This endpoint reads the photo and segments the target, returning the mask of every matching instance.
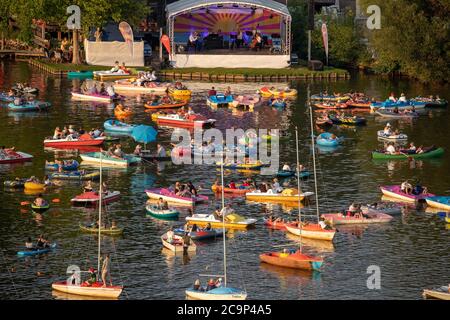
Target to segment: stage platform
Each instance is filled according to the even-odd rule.
[[[269,68],[280,69],[289,67],[290,55],[285,55],[255,54],[249,53],[247,50],[246,55],[243,51],[235,52],[238,54],[233,54],[231,50],[227,50],[227,54],[216,54],[209,53],[203,54],[203,52],[190,54],[185,53],[183,54],[175,54],[171,57],[175,68]]]

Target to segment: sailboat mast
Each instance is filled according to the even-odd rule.
[[[302,234],[301,230],[302,226],[301,207],[300,192],[300,170],[299,165],[300,167],[299,156],[299,152],[298,133],[298,127],[295,128],[296,144],[296,162],[297,182],[298,202],[298,211],[299,219],[300,239],[300,251],[302,247]]]
[[[308,101],[310,114],[311,134],[312,147],[313,161],[314,176],[315,188],[316,209],[317,218],[319,222],[319,218],[320,214],[319,208],[318,187],[317,178],[316,165],[315,144],[314,130],[313,121],[313,117],[312,108],[311,104],[309,100],[309,89],[308,91]]]
[[[103,191],[102,180],[102,156],[103,158],[102,150],[100,150],[100,177],[99,184],[100,182],[99,191],[99,211],[98,232],[98,259],[97,278],[97,282],[99,279],[100,271],[101,251],[101,236],[102,216],[102,195]]]
[[[225,211],[222,215],[222,219],[223,239],[223,251],[224,271],[224,286],[227,287],[227,271],[226,250],[226,239],[225,218]],[[226,208],[225,207],[224,190],[224,172],[223,170],[224,160],[222,156],[221,169],[221,174],[222,194],[222,209]]]

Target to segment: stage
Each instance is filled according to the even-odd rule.
[[[224,55],[216,54],[177,54],[173,55],[172,60],[173,66],[176,68],[272,68],[276,69],[289,67],[290,55],[278,55],[256,54],[249,55],[241,54],[228,54]]]

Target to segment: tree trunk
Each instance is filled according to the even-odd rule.
[[[0,39],[1,43],[1,47],[0,49],[3,50],[4,50],[5,37],[4,36],[4,31],[2,31],[1,36],[1,41]]]
[[[73,51],[72,64],[80,64],[81,62],[79,52],[79,41],[78,36],[79,30],[74,29],[73,32]]]

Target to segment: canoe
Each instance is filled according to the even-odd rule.
[[[193,115],[189,115],[186,117],[176,114],[160,114],[156,113],[152,115],[152,120],[156,121],[158,125],[163,125],[176,127],[189,128],[197,128],[214,127],[216,120],[214,119],[208,119],[200,115],[195,114]]]
[[[319,94],[313,94],[315,95],[311,95],[310,99],[312,100],[316,100],[332,102],[345,102],[349,100],[351,98],[347,95],[343,96],[327,95]]]
[[[411,203],[424,202],[426,201],[426,198],[433,197],[436,195],[429,193],[424,193],[417,195],[411,194],[407,194],[401,191],[401,186],[399,185],[392,185],[390,186],[380,186],[380,189],[384,195],[388,196],[392,198]]]
[[[341,213],[337,213],[323,214],[321,215],[326,221],[332,225],[362,224],[383,223],[390,222],[393,218],[392,216],[379,212],[367,212],[364,216],[358,213],[352,216],[348,216]]]
[[[99,165],[101,162],[103,166],[114,167],[126,167],[138,164],[141,162],[141,158],[130,154],[127,154],[122,158],[111,157],[105,154],[100,157],[100,152],[89,152],[87,153],[80,154],[81,159],[83,160],[83,164],[87,163],[88,164],[94,164]]]
[[[56,282],[52,283],[52,289],[62,292],[72,294],[84,296],[100,297],[105,298],[118,298],[123,290],[123,286],[108,286],[107,284],[104,288],[101,282],[94,283],[93,285],[89,286],[83,283],[80,285],[76,285],[68,284],[65,280],[60,282]]]
[[[306,198],[313,195],[315,193],[309,192],[305,192],[305,193],[289,195],[285,193],[267,193],[269,192],[264,193],[257,191],[256,192],[252,192],[246,193],[246,199],[250,201],[261,202],[295,202],[302,201]],[[287,190],[289,189],[284,189]]]
[[[297,92],[298,93],[296,89],[291,89],[287,90],[271,88],[267,87],[264,87],[260,89],[259,88],[258,92],[261,96],[265,97],[269,97],[273,96],[278,97],[293,97],[297,96]]]
[[[231,103],[230,105],[235,108],[241,106],[247,108],[252,109],[256,107],[261,104],[262,101],[260,96],[258,95],[240,95],[236,97],[235,97]]]
[[[396,135],[397,134],[386,134],[385,135],[384,130],[381,130],[377,131],[377,137],[380,139],[384,140],[399,141],[406,141],[408,140],[408,136],[405,134],[401,133]]]
[[[191,216],[186,217],[187,223],[191,225],[195,224],[198,226],[205,226],[210,224],[212,228],[223,228],[223,223],[222,219],[218,219],[212,214],[194,214]],[[231,214],[226,217],[225,222],[225,229],[239,229],[241,230],[246,229],[254,225],[257,221],[257,219],[249,218],[245,218],[236,214]]]
[[[322,240],[332,241],[335,235],[336,231],[335,229],[324,229],[318,224],[314,224],[312,223],[304,224],[300,229],[297,223],[286,224],[287,231],[295,235],[300,236],[311,239]]]
[[[128,79],[124,80],[117,80],[113,86],[114,90],[118,92],[149,94],[147,93],[163,94],[167,92],[167,88],[169,85],[169,83],[165,83],[149,82],[145,83],[145,85],[139,85],[132,79]]]
[[[377,151],[373,151],[372,153],[372,157],[373,159],[382,160],[393,160],[395,159],[400,160],[417,159],[421,159],[434,158],[441,157],[444,153],[444,149],[442,148],[436,148],[429,151],[423,153],[415,154],[388,154],[381,152]]]
[[[55,249],[56,249],[57,245],[58,244],[54,243],[49,246],[51,247],[45,248],[39,248],[26,249],[22,251],[18,251],[17,254],[17,255],[22,257],[25,256],[30,256],[37,255],[49,252]]]
[[[406,118],[408,119],[415,118],[419,117],[419,114],[416,112],[408,111],[410,112],[400,112],[396,113],[390,110],[377,110],[375,113],[383,117],[388,118]]]
[[[226,300],[246,300],[248,294],[244,290],[228,287],[220,287],[207,291],[203,291],[197,290],[193,288],[188,289],[184,292],[189,299],[198,300],[217,300],[221,301]]]
[[[233,188],[225,187],[224,189],[224,193],[229,193],[239,195],[245,195],[246,193],[254,191],[254,189],[252,188]],[[213,186],[211,188],[213,192],[218,193],[222,192],[222,186],[220,185],[211,185]]]
[[[101,234],[112,235],[120,235],[123,233],[123,229],[121,228],[116,227],[114,228],[110,227],[108,228],[101,228],[100,231]],[[99,228],[95,226],[93,225],[95,224],[83,225],[85,224],[80,224],[80,230],[84,232],[94,233],[98,234],[99,232]]]
[[[317,137],[316,140],[317,145],[327,147],[335,147],[339,145],[343,140],[343,138],[341,137],[337,137],[334,139],[330,138],[332,137],[332,134],[328,132],[324,132]]]
[[[123,122],[117,120],[109,119],[104,122],[104,126],[105,130],[113,132],[130,133],[131,133],[136,126],[137,125],[131,124],[127,124]]]
[[[215,95],[207,97],[207,105],[215,108],[220,107],[227,107],[231,104],[232,104],[234,100],[232,95],[216,94],[218,95]]]
[[[114,110],[114,115],[118,118],[128,117],[132,115],[133,113],[133,111],[131,110],[127,110],[121,109],[117,107]]]
[[[262,253],[259,257],[262,262],[282,267],[289,268],[318,271],[320,270],[323,264],[323,259],[319,257],[314,257],[303,254],[298,250],[293,253],[275,252]]]
[[[167,210],[159,209],[157,206],[150,204],[146,206],[146,210],[148,214],[156,218],[161,219],[177,219],[179,215],[179,212],[175,210],[171,209],[165,209]]]
[[[425,107],[445,107],[448,105],[448,101],[444,99],[433,99],[421,97],[417,97],[413,99],[410,100],[413,101],[425,103]]]
[[[79,71],[71,71],[67,73],[67,77],[70,79],[77,78],[93,78],[94,74],[93,71],[87,70],[83,70]]]
[[[28,101],[20,105],[15,105],[14,103],[10,103],[8,104],[8,108],[12,111],[20,112],[35,111],[41,111],[46,110],[52,106],[49,102],[37,101]]]
[[[155,105],[151,104],[144,104],[144,108],[154,110],[159,109],[170,109],[184,107],[186,104],[187,106],[188,101],[176,101],[172,103],[160,103]]]
[[[194,205],[194,204],[203,202],[208,200],[208,197],[203,195],[199,195],[195,197],[184,197],[178,196],[174,193],[168,189],[164,188],[152,188],[154,189],[149,189],[145,190],[145,191],[147,195],[150,199],[157,199],[161,198],[166,201],[170,202],[183,204],[190,205]]]
[[[106,102],[106,103],[115,101],[120,100],[124,99],[123,98],[122,96],[118,96],[112,97],[108,95],[94,94],[85,94],[77,92],[72,92],[72,98],[78,100],[96,101],[99,102]]]
[[[333,103],[326,102],[322,103],[315,103],[314,106],[321,109],[329,109],[333,110],[338,109],[345,109],[349,107],[347,104],[343,103]]]
[[[114,72],[113,72],[109,70],[106,70],[102,71],[94,71],[94,78],[99,80],[102,81],[110,81],[122,79],[127,79],[135,77],[135,76],[130,73]]]
[[[38,183],[29,181],[24,183],[24,188],[27,190],[35,191],[44,190],[46,186],[46,185],[42,183]]]
[[[27,179],[20,179],[18,180],[7,180],[3,183],[5,188],[17,189],[21,189],[24,188],[24,185]]]
[[[30,161],[33,159],[33,156],[29,154],[23,152],[17,151],[12,151],[8,149],[7,150],[8,156],[5,158],[0,159],[0,165],[3,164],[18,163]]]
[[[89,146],[99,146],[104,143],[105,137],[92,138],[89,134],[84,134],[75,139],[69,136],[69,137],[62,139],[45,139],[43,143],[44,143],[44,147],[60,147],[58,148],[66,147]]]
[[[334,123],[332,124],[356,125],[365,125],[367,121],[365,118],[361,117],[356,117],[358,116],[352,117],[348,117],[346,116],[342,117],[338,117],[334,115],[329,115],[329,119]]]
[[[394,102],[390,100],[387,100],[383,102],[374,102],[370,104],[370,108],[372,111],[379,110],[392,110],[396,108],[400,110],[410,110],[414,108],[415,109],[421,109],[425,108],[426,104],[425,102],[421,102],[413,100],[409,100],[405,102],[400,101]]]
[[[72,160],[72,163],[68,164],[68,165],[63,163],[62,168],[63,171],[73,171],[78,169],[79,165],[78,161],[74,160]],[[56,163],[46,163],[45,168],[47,170],[59,170],[60,165]]]
[[[71,199],[71,203],[74,205],[95,205],[99,203],[99,196],[98,192],[85,192],[79,195],[78,195]],[[118,191],[108,191],[107,193],[102,195],[102,204],[107,204],[115,201],[119,199],[120,197],[120,192]]]
[[[450,212],[450,196],[430,196],[432,197],[427,197],[425,200],[428,206],[429,205],[431,207],[441,209]]]
[[[50,208],[50,204],[48,203],[45,204],[41,206],[38,206],[33,203],[31,205],[31,209],[36,213],[42,213],[46,211]]]
[[[435,289],[424,289],[423,293],[423,297],[427,299],[428,298],[443,300],[450,300],[450,295],[449,286],[442,286],[442,287]]]
[[[184,248],[183,239],[182,237],[177,235],[173,235],[172,241],[170,243],[167,239],[167,233],[166,233],[161,236],[161,239],[163,246],[173,252],[177,253],[184,252]],[[195,243],[191,240],[189,244],[190,245],[186,248],[188,252],[195,252],[197,247]]]
[[[251,170],[258,170],[262,168],[263,166],[263,164],[262,163],[258,161],[257,163],[245,163],[241,164],[231,163],[224,164],[223,167],[225,169],[231,169],[236,170],[240,169]],[[216,162],[216,167],[221,167],[221,162]]]
[[[188,89],[176,89],[173,87],[169,87],[168,89],[168,93],[173,96],[182,97],[189,97],[192,95],[192,91]]]
[[[71,172],[57,172],[50,175],[49,178],[53,180],[74,180],[78,181],[93,180],[98,180],[100,177],[100,172],[84,173],[80,171],[73,171]]]

